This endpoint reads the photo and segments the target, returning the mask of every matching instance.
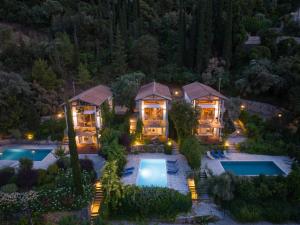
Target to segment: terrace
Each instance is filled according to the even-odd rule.
[[[282,170],[285,174],[289,174],[291,170],[291,166],[292,162],[290,158],[286,156],[279,156],[263,155],[259,155],[243,153],[229,153],[229,158],[226,158],[218,160],[213,160],[206,157],[203,157],[201,165],[202,169],[208,170],[212,172],[215,175],[219,175],[225,172],[224,168],[223,167],[220,162],[220,161],[224,161],[228,162],[233,161],[238,161],[242,162],[244,161],[249,162],[247,161],[258,162],[256,161],[263,162],[274,162],[276,166]]]
[[[135,168],[132,174],[128,176],[122,177],[122,182],[125,184],[132,185],[136,185],[139,172],[139,168],[140,162],[143,159],[159,159],[172,160],[177,160],[177,165],[179,169],[178,173],[174,174],[168,174],[167,177],[167,187],[173,189],[177,190],[182,193],[186,194],[188,191],[187,176],[187,172],[191,171],[184,156],[179,154],[177,155],[168,155],[160,153],[142,153],[144,154],[132,155],[128,155],[127,158],[127,163],[126,168],[133,167]]]

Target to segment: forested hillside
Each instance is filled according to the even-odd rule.
[[[217,88],[219,84],[223,93],[234,96],[240,95],[245,98],[258,99],[285,107],[296,115],[300,113],[300,45],[296,37],[300,35],[299,21],[291,13],[297,11],[300,5],[300,0],[90,0],[83,1],[75,0],[1,0],[0,19],[0,132],[11,132],[17,128],[24,130],[34,130],[39,124],[40,116],[54,114],[63,100],[64,94],[72,95],[75,87],[76,92],[99,83],[111,84],[122,75],[139,71],[145,73],[145,80],[154,80],[168,84],[184,84],[197,80]],[[250,36],[259,37],[260,42],[254,46],[244,45]]]

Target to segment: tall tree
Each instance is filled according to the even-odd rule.
[[[68,136],[69,140],[69,147],[71,164],[72,170],[73,180],[75,191],[76,194],[81,195],[83,194],[83,187],[82,183],[80,166],[78,156],[77,147],[75,139],[75,132],[73,124],[73,118],[72,113],[69,102],[66,100],[65,102],[67,117]]]
[[[43,87],[48,90],[51,90],[55,88],[58,83],[58,81],[56,77],[56,75],[53,71],[51,67],[49,67],[46,61],[41,59],[39,59],[35,61],[32,69],[32,80],[36,81],[38,83]]]
[[[199,74],[200,73],[205,69],[208,63],[209,59],[211,55],[211,50],[213,38],[212,21],[212,12],[213,8],[212,1],[210,0],[201,0],[198,2],[197,9],[197,25],[198,29],[197,34],[197,45],[196,66],[196,70]]]
[[[128,65],[127,64],[127,56],[125,48],[124,40],[119,30],[117,30],[117,34],[116,34],[112,51],[112,62],[111,67],[112,65],[112,70],[115,76],[117,75],[119,76],[126,73]]]
[[[232,0],[225,0],[225,19],[224,34],[223,53],[223,58],[225,59],[227,68],[229,68],[231,64],[232,52],[232,35],[233,27],[232,22],[233,17],[232,6]]]
[[[178,62],[179,66],[183,66],[185,65],[185,61],[186,55],[185,57],[186,45],[186,25],[185,16],[184,3],[183,1],[185,0],[180,0],[179,11],[179,53]]]

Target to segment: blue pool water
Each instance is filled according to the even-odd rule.
[[[270,161],[221,161],[221,163],[225,171],[231,172],[235,174],[236,175],[249,176],[254,175],[283,175],[285,174],[274,162]]]
[[[0,154],[0,160],[18,160],[22,158],[26,158],[30,159],[34,161],[40,161],[44,159],[52,150],[53,149],[6,149],[1,153]]]
[[[167,177],[166,160],[162,159],[142,159],[140,163],[137,180],[136,183],[138,186],[152,186],[163,187],[167,187]]]

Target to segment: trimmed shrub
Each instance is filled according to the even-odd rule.
[[[183,155],[185,155],[186,159],[187,159],[188,163],[192,169],[196,169],[200,168],[201,162],[201,157],[204,152],[204,148],[200,143],[196,137],[190,137],[183,139],[183,140],[180,146],[180,150]]]
[[[89,158],[85,158],[83,159],[79,159],[80,166],[82,170],[84,170],[88,172],[90,172],[94,171],[94,168],[92,160],[88,159]]]
[[[168,144],[167,142],[164,146],[164,153],[170,155],[172,154],[172,145],[168,145]]]
[[[70,167],[70,159],[67,157],[63,157],[61,158],[56,161],[56,165],[61,169],[65,170]]]
[[[5,193],[12,193],[17,191],[18,190],[18,186],[17,188],[16,184],[12,184],[14,183],[11,184],[7,184],[2,186],[0,190]]]
[[[16,182],[16,184],[21,188],[29,190],[27,189],[29,189],[38,183],[38,171],[36,170],[20,170],[17,175]]]
[[[7,167],[0,170],[0,186],[7,184],[10,180],[15,174],[14,168]]]
[[[31,159],[25,158],[21,158],[19,161],[20,165],[19,166],[19,170],[31,170],[33,166],[33,161]]]
[[[57,175],[59,171],[59,166],[58,168],[57,164],[54,164],[50,165],[47,169],[47,173],[50,175]]]
[[[82,170],[86,171],[92,176],[92,180],[95,180],[96,178],[96,171],[94,170],[94,166],[92,160],[91,160],[87,158],[83,159],[79,159],[80,166]]]
[[[66,216],[62,218],[61,218],[58,223],[58,225],[80,225],[83,223],[79,220],[81,219],[76,216]]]
[[[49,179],[48,180],[47,170],[42,169],[38,169],[37,172],[38,172],[38,176],[37,185],[40,186],[45,184],[48,183]]]
[[[115,216],[119,216],[131,218],[134,217],[149,218],[153,217],[160,218],[174,218],[178,214],[183,212],[187,212],[191,209],[192,203],[190,195],[186,195],[182,194],[175,190],[166,188],[154,187],[145,187],[141,188],[136,186],[125,186],[123,196],[119,205],[112,213]]]
[[[260,220],[261,219],[261,215],[260,208],[256,206],[249,205],[245,205],[241,206],[242,205],[236,205],[234,210],[233,211],[234,216],[238,221],[243,222],[256,222]]]

